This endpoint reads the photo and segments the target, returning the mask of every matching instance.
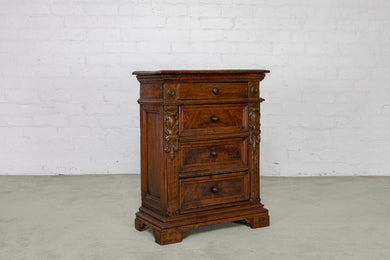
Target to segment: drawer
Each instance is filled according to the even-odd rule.
[[[226,203],[248,200],[250,191],[249,184],[249,174],[246,172],[238,172],[240,173],[218,175],[202,177],[182,179],[180,181],[180,203],[181,211],[189,210],[194,208],[210,206]]]
[[[245,98],[249,95],[247,89],[248,85],[247,82],[222,82],[224,83],[218,82],[220,83],[181,83],[178,85],[179,93],[178,98],[184,100],[195,99],[193,100],[202,99],[219,99],[226,98],[224,99],[235,98]]]
[[[244,132],[248,130],[248,113],[247,104],[219,104],[215,105],[184,105],[180,106],[179,133],[182,136],[195,135],[216,134],[233,133]]]
[[[206,141],[192,142],[181,144],[179,150],[180,173],[201,171],[226,170],[230,170],[235,167],[247,167],[247,139],[239,138],[229,139]]]

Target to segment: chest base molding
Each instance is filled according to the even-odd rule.
[[[260,204],[241,203],[241,205],[227,207],[216,210],[212,210],[201,212],[179,215],[175,217],[163,217],[144,207],[140,207],[139,211],[136,215],[135,224],[135,228],[139,231],[143,231],[147,226],[151,229],[155,237],[155,242],[161,245],[164,245],[181,242],[190,229],[210,225],[229,222],[240,222],[247,225],[253,229],[269,226],[269,219],[268,210],[266,209]]]

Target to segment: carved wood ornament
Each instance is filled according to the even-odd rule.
[[[249,106],[249,134],[250,134],[249,138],[249,142],[253,147],[257,147],[259,145],[260,141],[260,136],[261,132],[260,127],[260,111],[259,104],[257,103],[250,103]]]
[[[166,106],[164,109],[164,119],[165,117],[164,123],[165,121],[164,130],[164,136],[165,146],[164,151],[171,154],[178,151],[178,110],[177,106]]]

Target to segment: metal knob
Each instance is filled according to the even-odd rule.
[[[212,187],[211,190],[213,193],[217,193],[218,191],[217,187]]]
[[[211,116],[210,119],[211,121],[216,122],[220,119],[216,116]]]
[[[214,157],[217,156],[217,152],[216,151],[212,151],[211,150],[210,155]]]
[[[219,93],[219,89],[215,87],[215,88],[212,89],[212,92],[216,95],[220,94]]]

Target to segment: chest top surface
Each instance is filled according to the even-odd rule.
[[[131,74],[136,75],[185,75],[204,74],[262,74],[271,72],[268,70],[240,69],[238,70],[168,70],[146,71],[135,71]]]

